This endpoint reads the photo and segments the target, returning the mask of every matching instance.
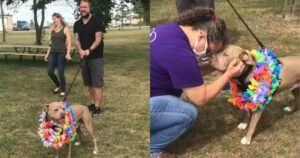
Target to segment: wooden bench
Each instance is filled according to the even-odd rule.
[[[0,52],[0,55],[4,55],[5,56],[5,60],[7,60],[9,55],[19,56],[21,61],[22,59],[22,57],[25,56],[32,56],[33,57],[33,61],[35,61],[35,57],[45,57],[46,54],[37,54],[22,52],[24,53],[10,52]]]
[[[13,45],[0,45],[0,55],[4,55],[5,57],[6,62],[7,60],[9,55],[19,56],[19,59],[22,60],[22,57],[25,56],[31,56],[33,57],[33,61],[35,61],[35,58],[38,57],[45,57],[46,53],[47,53],[48,47],[46,46],[31,46]],[[75,48],[70,48],[72,49],[71,55],[72,57],[75,53]]]

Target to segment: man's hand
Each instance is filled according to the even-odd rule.
[[[83,50],[79,50],[79,54],[81,59],[83,59],[85,56],[85,51]]]

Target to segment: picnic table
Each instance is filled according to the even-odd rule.
[[[22,57],[25,56],[31,56],[33,57],[33,61],[35,61],[35,58],[38,57],[45,57],[46,53],[47,55],[48,46],[29,45],[28,45],[0,45],[0,55],[4,55],[5,57],[5,59],[6,61],[9,55],[19,56],[19,59],[22,60]],[[72,57],[75,53],[75,47],[71,48],[71,55]]]

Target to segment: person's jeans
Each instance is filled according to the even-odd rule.
[[[150,153],[152,158],[162,152],[166,147],[169,144],[175,140],[191,127],[197,118],[198,112],[196,107],[189,103],[184,101],[177,97],[169,95],[162,96],[156,96],[150,98]]]
[[[56,87],[60,87],[61,91],[64,92],[65,92],[65,77],[64,72],[66,61],[65,57],[65,53],[56,53],[52,52],[49,54],[48,61],[48,74],[54,83],[55,83]],[[58,68],[58,72],[59,80],[58,79],[54,72],[56,67]]]

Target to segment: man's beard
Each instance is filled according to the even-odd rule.
[[[87,15],[80,15],[85,19],[87,19],[90,15],[90,13],[85,14]]]

